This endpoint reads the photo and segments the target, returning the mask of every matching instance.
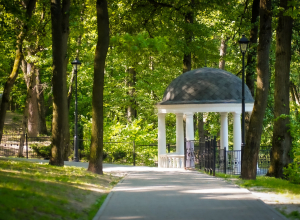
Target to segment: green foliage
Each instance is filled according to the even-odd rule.
[[[51,151],[52,145],[42,146],[41,146],[38,144],[31,144],[30,146],[37,155],[43,158],[48,159],[51,157]]]
[[[284,168],[284,174],[289,181],[296,184],[300,184],[300,163],[294,162],[290,164],[289,164],[287,168]]]

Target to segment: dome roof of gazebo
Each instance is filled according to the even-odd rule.
[[[158,103],[158,105],[191,104],[202,104],[225,103],[242,103],[242,80],[238,77],[229,72],[220,69],[210,68],[204,68],[196,69],[185,73],[181,75],[172,81],[165,91],[162,102]],[[254,103],[254,100],[248,87],[245,84],[245,103]]]

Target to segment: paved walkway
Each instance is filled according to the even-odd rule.
[[[157,219],[188,220],[192,219],[215,220],[268,220],[287,219],[272,208],[265,204],[250,192],[246,190],[227,183],[222,180],[194,171],[160,171],[157,169],[153,171],[148,171],[130,172],[113,190],[110,194],[94,219],[97,220],[128,219]]]
[[[104,172],[126,172],[127,176],[114,187],[95,217],[94,220],[113,220],[130,219],[134,220],[138,219],[169,220],[237,220],[277,220],[286,219],[283,215],[261,201],[249,191],[227,183],[220,179],[194,171],[186,171],[178,169],[162,169],[147,167],[139,167],[104,164]],[[66,162],[65,165],[74,166],[87,167],[89,163],[82,163]],[[45,161],[37,160],[36,162],[49,162]]]

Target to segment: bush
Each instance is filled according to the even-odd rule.
[[[49,159],[51,156],[51,151],[52,145],[44,146],[40,146],[37,144],[34,144],[30,145],[30,146],[37,155],[46,159]]]
[[[289,181],[293,183],[300,184],[300,171],[299,164],[295,162],[290,164],[289,164],[287,168],[284,168],[284,174]]]

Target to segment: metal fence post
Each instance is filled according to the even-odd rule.
[[[227,167],[226,162],[226,158],[227,154],[226,151],[226,147],[224,147],[224,174],[226,174],[226,165]]]
[[[215,169],[216,155],[216,136],[214,136],[213,143],[213,176],[215,176]]]
[[[25,133],[26,145],[26,156],[28,160],[28,140],[27,133]]]
[[[186,139],[184,142],[184,169],[186,169],[186,161],[187,157],[186,152]]]
[[[135,141],[133,141],[133,165],[134,167],[136,163],[135,158]]]
[[[167,144],[168,148],[168,153],[170,153],[170,144],[171,143]]]

